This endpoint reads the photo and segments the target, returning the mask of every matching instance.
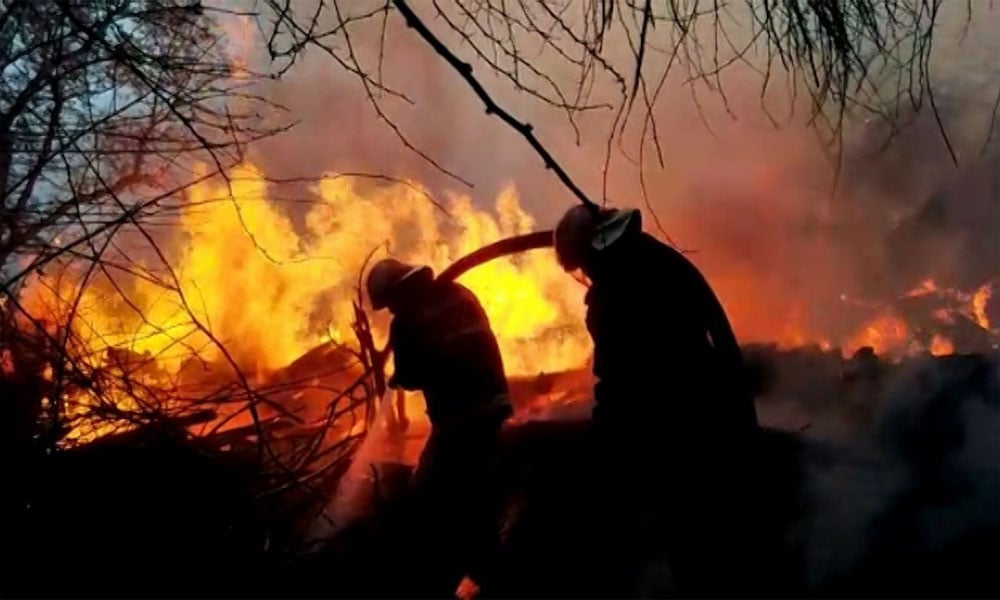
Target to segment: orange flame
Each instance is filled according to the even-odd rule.
[[[948,339],[940,335],[935,334],[932,339],[929,349],[930,353],[935,356],[940,356],[953,354],[955,350],[952,342]]]
[[[535,222],[523,210],[513,189],[504,190],[496,200],[496,215],[476,209],[468,197],[452,198],[450,212],[454,222],[442,217],[421,189],[398,184],[362,191],[346,179],[325,178],[317,188],[322,200],[305,216],[307,233],[301,234],[277,204],[267,201],[267,183],[256,169],[248,164],[233,172],[231,199],[224,184],[201,183],[190,190],[187,209],[183,212],[174,271],[180,284],[177,291],[146,279],[133,279],[129,297],[143,314],[126,311],[111,297],[115,291],[92,286],[85,290],[76,328],[85,331],[95,355],[115,346],[141,354],[148,351],[166,369],[176,372],[186,354],[169,350],[185,337],[210,362],[221,358],[193,321],[197,321],[222,342],[244,367],[264,373],[281,368],[324,341],[352,343],[353,308],[359,274],[370,252],[387,241],[393,254],[408,262],[427,264],[439,271],[471,250],[508,235],[531,231]],[[511,375],[524,375],[576,367],[585,362],[591,348],[582,323],[582,289],[562,272],[545,250],[523,256],[497,260],[466,273],[460,280],[479,296],[490,318]],[[67,299],[75,289],[63,289]],[[376,332],[384,339],[384,326]]]
[[[988,304],[992,294],[992,282],[982,286],[974,293],[971,302],[971,313],[977,325],[986,330],[991,330],[991,325],[986,310]]]
[[[898,351],[910,340],[910,331],[905,321],[892,314],[884,314],[865,325],[861,330],[849,339],[845,345],[845,351],[852,352],[866,346],[872,347],[876,354],[885,354]]]
[[[223,183],[202,182],[189,190],[176,235],[165,245],[171,257],[170,272],[147,263],[149,277],[131,277],[116,287],[97,281],[80,291],[72,279],[39,278],[28,290],[26,302],[38,313],[66,323],[75,295],[82,294],[71,326],[87,347],[87,356],[96,364],[112,349],[124,349],[155,362],[160,377],[176,377],[194,352],[208,365],[226,363],[216,340],[253,380],[285,366],[326,340],[353,345],[353,307],[359,275],[370,253],[382,244],[403,261],[427,264],[439,271],[468,252],[505,236],[531,231],[536,223],[521,207],[516,192],[510,187],[497,196],[494,213],[476,209],[469,197],[451,197],[448,217],[443,216],[420,186],[401,184],[361,187],[347,178],[325,177],[316,188],[320,200],[304,215],[304,227],[297,227],[277,203],[269,200],[268,184],[255,166],[245,164],[231,173],[231,189]],[[468,272],[459,280],[477,294],[490,317],[509,375],[530,375],[581,367],[590,356],[591,342],[583,324],[583,288],[562,272],[548,250],[496,260]],[[380,315],[373,324],[378,342],[385,341],[387,320]],[[123,405],[134,406],[134,400],[122,399]]]
[[[939,287],[933,279],[928,279],[923,281],[915,288],[905,293],[903,297],[909,298],[922,296],[939,291]]]
[[[139,276],[95,279],[82,291],[74,278],[49,274],[35,278],[21,302],[35,314],[57,323],[69,323],[85,348],[80,359],[106,367],[110,351],[127,350],[144,365],[139,372],[149,386],[177,384],[198,354],[197,366],[222,369],[224,377],[233,377],[226,364],[228,355],[253,380],[262,380],[325,341],[352,346],[354,311],[359,276],[369,258],[390,254],[410,263],[428,264],[438,272],[462,256],[500,238],[532,231],[536,225],[511,186],[499,193],[492,210],[477,209],[469,196],[447,197],[448,215],[442,213],[420,185],[411,182],[371,185],[330,174],[315,185],[316,202],[295,220],[276,199],[262,172],[247,163],[230,172],[231,186],[217,180],[196,184],[187,193],[176,230],[163,244],[170,270],[149,256],[137,259]],[[591,342],[584,325],[583,288],[563,272],[547,250],[492,261],[465,274],[460,280],[477,294],[491,319],[509,375],[520,376],[582,368],[591,355]],[[728,307],[737,331],[750,325],[785,347],[816,343],[826,351],[838,344],[847,354],[869,345],[880,355],[898,355],[917,349],[938,355],[954,352],[952,340],[936,335],[927,348],[914,348],[913,333],[904,320],[887,309],[849,336],[831,338],[811,328],[802,304],[765,323],[751,322],[745,307],[752,305],[758,280],[750,272],[739,280]],[[954,296],[979,325],[989,330],[986,308],[993,288],[987,284],[970,296]],[[62,399],[70,414],[81,415],[92,408],[89,396],[69,394]],[[137,407],[134,389],[103,390],[122,408]],[[905,295],[953,294],[929,279]],[[372,324],[377,343],[385,342],[387,317],[377,313]],[[87,440],[107,431],[74,431],[75,439]],[[952,313],[942,312],[936,318],[949,321]]]

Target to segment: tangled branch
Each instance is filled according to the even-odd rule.
[[[701,110],[700,89],[716,94],[727,112],[732,113],[722,73],[738,65],[760,76],[762,109],[774,120],[765,98],[776,80],[786,83],[794,106],[803,92],[809,103],[809,121],[834,149],[840,147],[847,119],[873,117],[892,122],[904,101],[918,109],[926,100],[937,119],[944,144],[957,162],[935,99],[929,59],[943,1],[851,0],[831,3],[778,0],[723,2],[716,0],[667,0],[661,2],[622,0],[594,0],[533,3],[526,0],[438,0],[417,7],[401,0],[380,0],[369,8],[333,0],[307,12],[288,0],[268,0],[269,11],[259,14],[272,56],[294,62],[301,50],[316,46],[358,77],[381,119],[403,135],[373,92],[382,89],[404,97],[383,80],[388,11],[398,11],[408,28],[458,74],[491,113],[519,134],[578,201],[592,207],[592,196],[579,187],[535,133],[531,125],[497,103],[484,85],[482,72],[493,75],[527,99],[561,111],[580,142],[578,116],[585,112],[608,111],[602,199],[606,202],[614,147],[628,162],[638,166],[641,188],[646,195],[646,147],[651,146],[660,169],[666,166],[663,147],[671,135],[657,121],[665,109],[663,90],[668,81],[687,87],[705,125],[711,127]],[[360,51],[367,32],[377,25],[377,62],[366,66]],[[638,152],[630,152],[625,144],[634,134]],[[429,23],[430,16],[443,25],[436,32]]]

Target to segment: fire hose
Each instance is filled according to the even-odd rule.
[[[542,231],[505,238],[483,247],[461,258],[445,269],[438,277],[443,280],[454,280],[473,268],[495,259],[535,249],[553,247],[553,230]],[[713,344],[718,350],[725,364],[735,372],[743,372],[744,367],[741,349],[721,304],[706,282],[703,289],[707,291],[703,300],[709,308],[709,329]],[[749,388],[741,387],[744,392]]]
[[[553,243],[553,230],[546,230],[505,238],[480,248],[458,260],[441,272],[438,278],[447,281],[455,280],[466,272],[478,266],[501,257],[536,249],[552,247]]]

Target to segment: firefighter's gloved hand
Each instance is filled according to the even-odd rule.
[[[459,600],[471,600],[477,597],[480,593],[480,587],[476,582],[467,576],[464,576],[455,591],[455,597]]]

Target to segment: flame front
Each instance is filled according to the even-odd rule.
[[[114,283],[97,279],[84,289],[72,323],[94,357],[103,357],[111,347],[150,357],[168,373],[177,373],[194,352],[207,363],[226,363],[227,356],[253,377],[259,377],[287,365],[324,341],[352,344],[353,303],[365,261],[387,251],[406,262],[428,264],[438,272],[467,253],[500,238],[533,230],[535,222],[522,208],[512,187],[497,196],[494,213],[476,209],[468,196],[451,197],[446,217],[420,186],[401,182],[362,188],[349,178],[325,177],[316,188],[318,197],[298,228],[278,202],[269,199],[268,182],[253,165],[243,165],[231,174],[229,187],[223,182],[200,183],[189,190],[176,235],[164,246],[172,259],[169,269],[147,257],[142,277],[128,277]],[[586,362],[591,346],[583,324],[582,287],[563,274],[547,250],[499,259],[468,272],[460,280],[480,297],[497,337],[510,375],[529,375],[578,367]],[[75,281],[36,281],[29,291],[32,306],[62,322],[78,291]],[[384,342],[386,318],[375,319],[375,335]]]
[[[443,211],[419,184],[411,182],[369,182],[330,174],[319,181],[306,210],[285,206],[259,169],[246,163],[229,174],[229,181],[208,180],[190,187],[180,208],[178,222],[156,253],[137,245],[129,255],[134,265],[92,278],[82,288],[78,273],[38,275],[27,288],[22,303],[37,317],[71,327],[81,345],[78,360],[123,374],[140,374],[148,392],[124,385],[102,392],[124,410],[138,409],[159,389],[175,389],[180,381],[209,377],[215,381],[233,381],[235,367],[252,382],[262,381],[324,342],[354,345],[354,307],[366,263],[388,253],[406,262],[429,265],[438,272],[466,254],[501,238],[533,231],[536,221],[521,207],[516,191],[510,186],[496,197],[493,211],[479,210],[468,196],[450,196]],[[549,249],[491,261],[464,274],[460,280],[479,296],[495,331],[509,376],[526,376],[584,368],[593,348],[584,324],[583,288],[560,269]],[[908,323],[891,309],[883,309],[849,336],[827,336],[809,329],[801,309],[784,315],[768,335],[784,347],[815,343],[827,350],[838,345],[846,354],[868,345],[881,355],[900,355],[916,351],[944,354],[954,352],[954,343],[941,333],[915,335]],[[960,309],[939,309],[938,321],[953,321],[958,313],[990,331],[987,308],[992,289],[989,284],[968,295],[926,281],[902,298],[938,294],[953,299]],[[86,392],[62,396],[68,414],[83,415],[92,401]],[[741,309],[755,297],[750,279],[741,304],[730,305],[737,334],[746,326]],[[389,315],[378,313],[372,324],[377,344],[385,341]],[[81,441],[99,435],[103,430],[72,433]]]

